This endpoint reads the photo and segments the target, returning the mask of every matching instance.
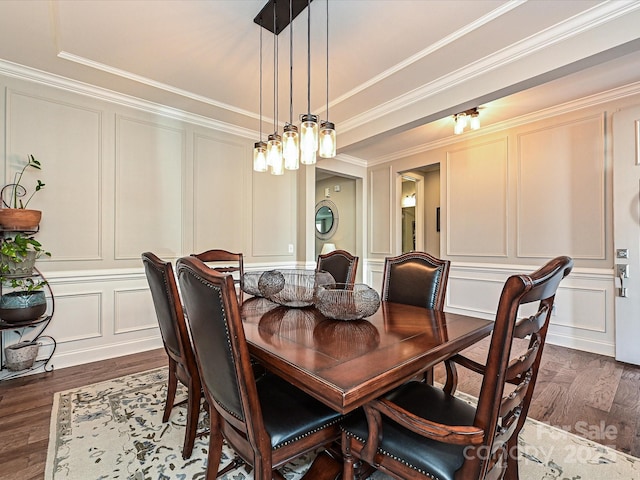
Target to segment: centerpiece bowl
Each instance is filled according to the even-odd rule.
[[[325,317],[340,320],[359,320],[372,315],[377,311],[380,305],[380,298],[377,292],[372,288],[365,284],[348,284],[334,283],[336,284],[319,285],[316,290],[315,306]]]
[[[280,269],[262,272],[246,272],[243,277],[243,291],[251,295],[263,297],[281,305],[289,307],[305,307],[314,305],[315,291],[318,286],[328,284],[335,284],[335,280],[329,272],[321,271],[294,269]]]

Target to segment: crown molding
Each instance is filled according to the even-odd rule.
[[[258,132],[200,115],[195,114],[107,89],[71,79],[47,72],[0,59],[0,74],[7,76],[37,83],[73,93],[82,95],[127,107],[209,128],[226,133],[247,138],[254,138],[258,136]]]
[[[346,132],[374,119],[379,118],[417,103],[460,85],[479,76],[506,66],[514,62],[589,30],[632,12],[640,9],[640,2],[631,2],[617,1],[600,4],[581,14],[577,15],[550,28],[545,31],[513,44],[497,52],[426,84],[379,106],[375,107],[344,121],[340,122],[339,127],[341,131]],[[422,51],[430,53],[446,45],[446,42],[429,47]],[[422,52],[412,58],[417,60]],[[516,2],[515,8],[524,2]],[[392,74],[399,70],[395,69]]]

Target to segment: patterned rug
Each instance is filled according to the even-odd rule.
[[[167,369],[161,368],[55,394],[52,414],[45,480],[92,480],[105,479],[138,480],[203,480],[206,468],[208,436],[197,438],[191,459],[183,460],[181,454],[185,425],[186,407],[174,408],[168,423],[161,423],[166,393]],[[561,480],[640,479],[640,459],[622,453],[545,424],[528,419],[520,438],[520,479],[525,480]],[[283,467],[281,471],[287,480],[298,480],[304,473],[315,456],[309,455]],[[243,465],[222,476],[220,480],[247,480],[253,478],[250,467]],[[225,444],[220,468],[232,461],[235,456],[233,451]],[[206,429],[207,419],[202,414],[199,430]],[[378,480],[389,479],[377,472],[372,478]],[[184,390],[178,390],[177,399],[186,396]]]

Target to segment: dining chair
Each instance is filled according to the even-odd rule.
[[[381,296],[381,300],[440,310],[444,308],[445,297],[450,265],[450,261],[439,259],[425,252],[414,251],[385,259]]]
[[[202,395],[201,382],[182,306],[179,295],[173,268],[170,262],[165,262],[151,252],[146,252],[141,255],[153,301],[165,350],[169,360],[169,371],[167,395],[162,422],[167,422],[174,404],[178,380],[187,387],[187,421],[184,444],[182,451],[183,458],[190,458],[197,433],[198,420]]]
[[[249,353],[232,278],[210,269],[195,257],[184,257],[177,261],[178,279],[192,335],[197,362],[209,408],[210,438],[206,479],[213,480],[216,476],[221,457],[223,438],[245,461],[253,466],[255,479],[284,478],[276,469],[287,462],[339,439],[341,415],[274,374],[267,374],[256,379],[253,374]]]
[[[438,478],[444,480],[518,478],[518,435],[526,419],[536,380],[558,284],[572,271],[573,261],[568,257],[557,257],[529,275],[513,275],[506,280],[499,301],[486,364],[480,364],[459,354],[446,361],[447,380],[443,389],[417,381],[406,383],[390,393],[365,405],[362,411],[345,419],[342,428],[342,449],[345,460],[343,478],[349,480],[353,478],[354,459],[359,459],[394,477],[403,479]],[[457,385],[456,363],[484,376],[476,407],[454,396]],[[513,339],[529,337],[528,349],[523,355],[510,356]],[[525,308],[536,313],[519,319],[519,308],[537,302]]]
[[[325,254],[318,255],[316,270],[323,270],[329,272],[333,277],[337,283],[350,284],[355,283],[359,257],[355,256],[344,250],[337,249]]]
[[[238,286],[242,286],[243,276],[244,272],[243,257],[243,253],[233,253],[229,251],[221,249],[211,249],[198,254],[192,254],[191,256],[195,257],[207,264],[211,268],[221,273],[230,273],[234,275],[234,283]]]

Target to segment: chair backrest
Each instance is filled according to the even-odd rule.
[[[323,270],[329,272],[333,277],[337,283],[351,284],[355,283],[359,257],[355,256],[344,250],[337,249],[326,254],[320,254],[318,257],[316,270]]]
[[[534,389],[555,297],[559,284],[572,270],[573,262],[570,257],[557,257],[529,275],[514,275],[508,278],[504,285],[500,298],[483,378],[474,424],[485,431],[483,445],[475,447],[476,451],[468,450],[465,456],[468,460],[459,472],[465,478],[476,478],[477,472],[485,476],[492,465],[485,452],[492,452],[497,468],[512,455],[511,449],[517,448],[517,436],[525,422]],[[529,336],[528,351],[511,359],[513,338],[525,338]],[[533,315],[519,319],[519,307],[538,301],[537,311]],[[506,383],[513,384],[514,388],[505,389]],[[453,360],[463,365],[465,358],[460,361]]]
[[[234,282],[237,284],[241,284],[244,272],[243,259],[243,253],[234,253],[221,249],[212,249],[201,253],[190,255],[208,264],[209,267],[221,273],[229,273],[234,275]]]
[[[210,404],[222,418],[226,422],[245,435],[253,445],[257,445],[255,432],[264,431],[262,415],[243,327],[233,280],[230,275],[218,273],[193,256],[179,259],[177,263],[178,280],[186,310],[203,387]]]
[[[190,373],[197,372],[197,368],[188,330],[185,320],[183,308],[180,299],[173,268],[170,262],[165,262],[151,252],[144,252],[141,257],[150,289],[163,342],[167,354]]]
[[[385,261],[381,299],[386,301],[424,307],[431,309],[442,310],[444,306],[447,284],[450,266],[450,261],[439,259],[425,252],[410,252],[394,257],[387,257]]]

